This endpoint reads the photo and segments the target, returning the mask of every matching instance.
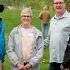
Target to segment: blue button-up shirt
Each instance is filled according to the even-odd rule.
[[[66,11],[63,16],[59,17],[58,17],[55,15],[50,21],[49,35],[49,38],[47,39],[51,39],[49,41],[49,46],[50,58],[50,62],[54,62],[61,63],[63,62],[64,52],[67,46],[67,43],[70,32],[70,13],[69,13]],[[46,40],[46,44],[48,42],[46,38],[45,42]]]

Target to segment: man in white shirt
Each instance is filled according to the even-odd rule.
[[[50,21],[49,35],[49,38],[48,37],[45,41],[46,44],[49,42],[49,46],[50,58],[50,70],[61,70],[61,68],[60,67],[63,61],[64,53],[67,46],[67,42],[70,31],[70,13],[67,12],[65,8],[65,0],[53,0],[53,6],[55,11],[55,15]],[[49,41],[47,40],[49,39]]]

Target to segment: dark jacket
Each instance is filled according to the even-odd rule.
[[[70,35],[69,37],[69,41],[68,39],[67,47],[65,51],[63,62],[63,67],[66,68],[70,68]]]

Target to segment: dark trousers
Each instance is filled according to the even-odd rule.
[[[62,70],[60,69],[61,63],[52,62],[51,64],[50,62],[50,66],[49,70]]]

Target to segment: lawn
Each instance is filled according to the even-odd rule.
[[[5,24],[6,28],[5,36],[6,38],[6,50],[8,46],[7,44],[8,42],[8,37],[10,32],[13,28],[19,24],[20,24],[20,10],[11,10],[5,9],[7,10],[3,10],[5,11],[1,14],[0,12],[1,17],[2,16],[4,24]],[[49,49],[45,48],[43,57],[40,63],[41,70],[48,70],[49,63],[49,59],[48,50]],[[40,11],[36,10],[33,10],[33,17],[32,24],[41,30],[41,23],[38,17]],[[4,66],[4,70],[10,70],[10,63],[8,58],[6,54],[5,59]]]

